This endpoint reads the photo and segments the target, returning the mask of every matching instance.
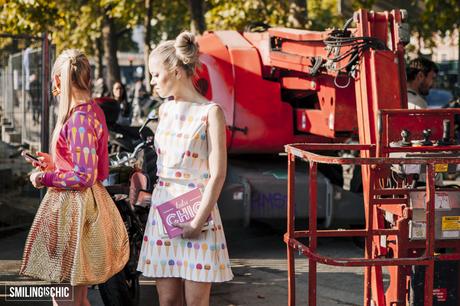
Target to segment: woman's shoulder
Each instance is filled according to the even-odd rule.
[[[85,103],[75,106],[72,110],[67,123],[71,125],[90,125],[99,126],[100,124],[98,117],[97,112],[98,105],[91,102]]]
[[[212,117],[216,118],[219,117],[219,118],[223,116],[224,113],[222,107],[217,103],[211,101],[208,105],[208,109],[207,114],[208,112],[208,117]]]
[[[209,101],[209,102],[202,105],[203,109],[202,117],[204,122],[207,124],[213,123],[218,124],[222,124],[220,123],[225,122],[225,118],[224,113],[220,105],[217,103],[213,101]]]
[[[74,115],[75,113],[80,114],[93,114],[95,111],[98,103],[91,101],[90,102],[82,103],[75,106],[71,109],[71,115]]]
[[[216,102],[212,101],[208,101],[208,102],[203,104],[203,105],[208,111],[209,112],[220,112],[222,111],[222,107]]]
[[[193,103],[191,104],[194,105],[197,107],[208,109],[212,108],[212,106],[218,105],[217,103],[211,100],[204,99]]]
[[[203,117],[204,118],[208,117],[214,110],[215,109],[219,108],[218,104],[212,101],[202,101],[204,102],[199,102],[191,103],[191,108],[190,110],[194,113]]]
[[[158,108],[159,116],[162,117],[162,116],[168,109],[172,104],[172,101],[168,100],[164,100],[166,101],[162,102]]]

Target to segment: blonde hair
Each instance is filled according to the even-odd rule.
[[[183,32],[174,40],[169,40],[161,43],[149,54],[149,61],[154,57],[158,58],[169,71],[171,72],[179,68],[183,69],[188,77],[192,77],[195,73],[197,68],[200,66],[199,57],[199,46],[193,34],[189,32]]]
[[[53,83],[55,82],[54,76],[58,75],[60,78],[60,93],[58,111],[56,125],[52,134],[51,147],[51,154],[55,157],[56,144],[59,137],[60,132],[70,113],[72,97],[75,91],[86,91],[90,96],[91,86],[90,80],[91,68],[88,59],[83,53],[75,49],[66,49],[58,57],[55,62],[52,69]]]

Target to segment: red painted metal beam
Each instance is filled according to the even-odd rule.
[[[295,158],[292,154],[288,153],[288,182],[287,205],[287,231],[286,235],[288,239],[292,239],[294,237],[295,221]],[[295,306],[295,260],[293,250],[288,244],[287,247],[288,269],[288,306]]]
[[[309,258],[315,262],[334,266],[355,267],[378,266],[385,266],[408,265],[429,265],[434,259],[433,257],[429,257],[407,258],[376,258],[372,259],[358,258],[334,258],[326,256],[323,256],[310,250],[311,249],[299,241],[295,239],[288,239],[284,238],[285,242],[292,248],[298,251]]]

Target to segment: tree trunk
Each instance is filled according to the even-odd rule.
[[[458,47],[457,67],[457,80],[454,92],[457,97],[460,96],[460,26],[458,26],[457,29]]]
[[[289,15],[288,20],[291,26],[295,28],[305,28],[305,27],[307,23],[307,0],[289,0]]]
[[[103,78],[103,62],[104,50],[102,42],[102,38],[96,38],[96,39],[94,43],[95,45],[95,54],[96,58],[95,69],[95,79]]]
[[[120,81],[120,68],[118,63],[117,52],[117,39],[115,34],[114,23],[113,19],[105,15],[103,23],[103,31],[102,29],[103,37],[104,57],[106,62],[107,68],[107,73],[105,83],[110,91],[115,82]]]
[[[152,18],[152,8],[153,0],[145,0],[145,7],[146,13],[144,17],[144,27],[145,31],[144,36],[144,61],[145,65],[144,72],[144,77],[146,82],[146,88],[149,93],[151,92],[150,81],[150,76],[148,64],[148,60],[151,49],[150,47],[151,35],[151,27],[150,23]]]
[[[188,1],[189,5],[189,9],[191,14],[191,32],[195,34],[201,34],[206,30],[206,26],[204,17],[203,4],[203,0],[190,0]]]

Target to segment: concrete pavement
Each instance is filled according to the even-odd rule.
[[[226,232],[233,269],[235,276],[234,280],[226,283],[213,285],[211,300],[211,305],[221,306],[240,305],[287,305],[287,278],[286,249],[282,239],[283,229],[278,229],[262,224],[257,224],[247,229],[237,226],[227,226]],[[318,305],[324,306],[335,305],[362,305],[363,272],[361,268],[343,268],[318,265]],[[27,235],[27,231],[20,231],[0,240],[0,292],[3,293],[5,283],[16,282],[23,283],[29,280],[17,275],[22,254],[23,245]],[[319,249],[324,255],[342,257],[346,256],[355,257],[362,256],[362,250],[355,246],[351,240],[345,239],[320,240]],[[308,305],[307,298],[307,289],[308,265],[306,259],[299,257],[296,261],[297,305]],[[158,305],[154,280],[141,278],[141,305]],[[89,296],[91,305],[96,306],[103,305],[97,289],[89,289]],[[4,297],[0,297],[0,305],[52,305],[48,302],[43,302],[32,304],[4,302]]]

